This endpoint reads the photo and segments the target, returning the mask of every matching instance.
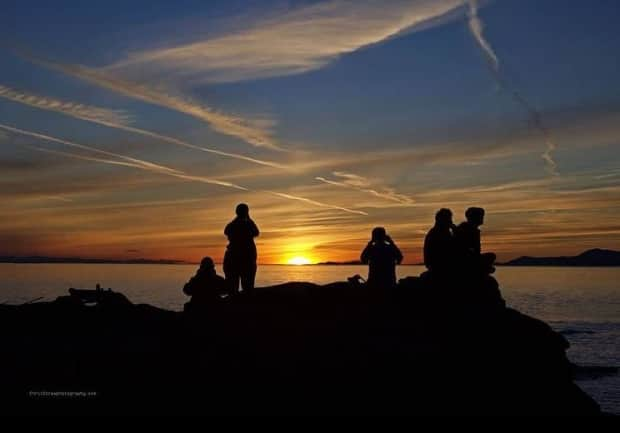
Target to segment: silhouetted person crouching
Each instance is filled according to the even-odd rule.
[[[481,246],[481,235],[479,227],[484,224],[484,219],[485,213],[484,209],[477,207],[471,207],[465,212],[466,221],[460,224],[455,230],[455,241],[460,254],[462,254],[466,265],[471,272],[487,274],[495,272],[494,263],[497,256],[493,253],[482,253]]]
[[[455,227],[453,222],[451,209],[442,208],[435,214],[435,223],[434,227],[430,229],[425,238],[424,245],[424,263],[428,270],[438,276],[448,277],[453,272],[455,264],[455,243],[453,231]]]
[[[371,239],[361,254],[361,262],[369,265],[369,272],[367,282],[369,286],[380,288],[390,288],[396,286],[396,265],[402,262],[403,256],[400,250],[382,227],[373,228]]]
[[[215,302],[221,299],[221,297],[227,293],[228,289],[225,279],[217,274],[213,260],[209,256],[202,259],[199,269],[195,275],[184,286],[183,291],[186,295],[191,296],[190,300],[185,306],[185,311],[187,312],[202,308]]]
[[[259,236],[259,232],[258,228],[249,215],[249,207],[245,204],[239,204],[236,209],[236,218],[226,226],[224,233],[227,237],[229,242],[224,259],[224,271],[231,295],[238,294],[240,280],[243,291],[247,294],[254,289],[256,270],[257,272],[257,250],[254,242],[254,238]]]

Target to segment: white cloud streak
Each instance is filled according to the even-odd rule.
[[[26,146],[32,149],[76,159],[113,165],[130,167],[165,175],[189,181],[204,183],[250,192],[253,191],[251,189],[231,183],[201,176],[192,175],[180,170],[174,169],[147,161],[130,157],[120,154],[106,151],[93,147],[54,137],[30,131],[23,130],[6,125],[0,123],[0,129],[16,134],[22,135],[38,139],[57,143],[111,157],[121,159],[121,161],[114,159],[94,157],[72,153],[40,148],[35,146]],[[368,215],[365,212],[325,203],[303,197],[285,193],[259,190],[254,192],[265,193],[289,200],[298,201],[303,202],[318,207],[326,208],[359,215]]]
[[[250,157],[245,155],[227,152],[212,148],[200,146],[172,137],[128,125],[129,116],[117,111],[94,107],[76,103],[16,91],[7,87],[0,85],[0,96],[15,102],[25,104],[40,109],[52,111],[82,120],[160,140],[173,144],[225,157],[241,160],[255,164],[286,170],[288,167],[274,162]]]
[[[281,151],[284,150],[277,142],[272,133],[273,122],[265,119],[260,120],[243,118],[239,116],[228,114],[192,100],[191,98],[172,93],[162,88],[143,84],[138,84],[103,71],[78,65],[67,65],[44,60],[28,54],[19,53],[24,57],[35,63],[104,88],[125,96],[185,114],[205,122],[219,133],[237,138],[255,147]]]
[[[113,165],[117,165],[135,168],[182,179],[189,180],[241,190],[247,191],[248,189],[233,183],[222,181],[201,176],[196,176],[190,175],[182,171],[140,159],[130,157],[120,154],[106,151],[90,146],[30,131],[23,130],[6,125],[0,123],[0,128],[13,133],[31,137],[42,140],[53,142],[88,151],[101,155],[120,159],[120,161],[114,159],[93,157],[71,153],[50,150],[48,153],[55,153],[61,155],[83,160]]]
[[[142,165],[129,162],[96,157],[74,153],[61,151],[53,149],[49,149],[37,146],[29,145],[20,145],[26,148],[53,155],[61,156],[84,161],[91,162],[97,162],[106,164],[115,165],[140,169],[146,168]]]
[[[320,3],[291,10],[247,24],[242,30],[181,45],[140,51],[129,54],[126,58],[106,68],[106,70],[130,74],[138,71],[142,74],[161,72],[166,75],[174,75],[196,81],[212,83],[232,82],[304,73],[308,71],[319,69],[340,56],[377,43],[404,32],[434,25],[462,7],[462,0],[334,0]]]
[[[128,125],[132,121],[131,117],[121,110],[112,110],[74,102],[60,100],[55,98],[37,95],[29,93],[21,92],[6,86],[0,85],[0,97],[19,103],[42,109],[66,114],[79,119],[97,122],[108,122],[123,125]]]
[[[464,0],[468,6],[468,26],[471,33],[483,52],[487,60],[489,67],[494,78],[499,87],[508,93],[516,104],[522,107],[526,112],[531,123],[541,134],[544,138],[546,148],[545,152],[541,155],[547,166],[547,170],[553,175],[559,175],[557,164],[554,159],[554,153],[558,146],[549,129],[546,125],[540,112],[520,91],[513,86],[509,84],[500,72],[500,64],[499,59],[492,47],[484,35],[484,25],[478,14],[478,0]]]
[[[395,202],[404,205],[414,205],[415,201],[411,197],[401,194],[390,188],[383,187],[381,191],[371,188],[372,184],[370,180],[364,177],[355,174],[336,171],[332,174],[341,180],[337,180],[327,179],[323,177],[315,177],[315,180],[326,184],[354,190],[372,195],[379,198]]]
[[[51,196],[44,197],[49,200],[60,201],[60,202],[69,203],[73,202],[73,200],[69,198],[63,196],[57,195],[51,195]]]
[[[406,31],[418,30],[435,24],[449,18],[462,7],[462,0],[393,0],[386,4],[385,0],[334,0],[293,10],[250,24],[243,30],[175,47],[138,52],[117,63],[98,69],[77,65],[68,65],[47,61],[23,52],[18,53],[36,63],[132,98],[180,112],[206,122],[217,132],[237,138],[254,146],[274,150],[284,150],[272,134],[273,121],[248,119],[225,113],[162,88],[161,83],[175,83],[192,84],[191,76],[202,82],[227,82],[287,75],[305,72],[319,68],[343,55],[382,41]],[[140,83],[155,82],[159,85],[138,84],[127,77],[140,77]]]
[[[477,0],[466,0],[468,4],[468,25],[472,34],[487,57],[492,66],[496,71],[499,70],[499,60],[496,54],[490,44],[486,39],[484,35],[484,24],[478,16],[478,4]]]
[[[315,206],[333,209],[343,211],[348,213],[366,216],[369,214],[366,212],[327,204],[310,199],[307,198],[289,194],[265,190],[261,192],[263,192],[283,198],[291,200],[304,202]]]
[[[126,162],[139,166],[144,167],[145,169],[169,173],[180,173],[179,171],[160,165],[143,160],[126,156],[121,154],[107,151],[90,146],[50,136],[9,126],[10,125],[0,124],[0,128],[11,133],[32,137],[38,139],[57,143],[103,155],[120,159]]]

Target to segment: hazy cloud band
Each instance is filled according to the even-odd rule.
[[[130,157],[120,154],[106,151],[93,147],[54,137],[47,135],[21,129],[2,124],[0,124],[0,129],[16,134],[27,136],[42,140],[54,142],[122,160],[118,161],[114,159],[99,158],[64,152],[44,150],[49,153],[54,153],[72,158],[107,164],[124,166],[153,172],[189,181],[193,181],[221,186],[249,192],[252,191],[251,189],[232,183],[209,178],[202,176],[191,175],[180,170],[174,169],[147,161]],[[286,199],[303,202],[314,206],[331,209],[358,215],[368,215],[364,212],[325,203],[308,198],[285,193],[270,191],[260,191],[254,191],[264,193]],[[41,150],[41,149],[31,145],[30,148]]]
[[[246,24],[244,28],[230,33],[171,47],[148,49],[130,54],[124,59],[104,69],[129,74],[138,71],[142,74],[161,74],[165,76],[176,76],[201,82],[216,83],[241,81],[302,73],[320,68],[343,55],[382,41],[406,31],[433,25],[462,6],[462,0],[340,0],[324,2],[286,11]]]
[[[80,119],[99,123],[106,122],[125,126],[131,123],[131,117],[121,110],[114,110],[82,104],[77,102],[63,101],[55,98],[17,91],[6,86],[0,85],[0,97],[7,99],[11,101],[42,109],[62,113]]]

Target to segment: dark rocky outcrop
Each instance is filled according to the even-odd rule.
[[[292,283],[259,289],[251,296],[227,299],[205,306],[201,312],[188,315],[130,303],[120,294],[101,295],[94,305],[84,305],[79,296],[61,297],[54,302],[15,306],[0,306],[1,366],[7,381],[1,391],[6,401],[2,410],[11,412],[130,413],[181,413],[388,414],[534,414],[591,415],[600,413],[597,404],[573,383],[573,367],[566,358],[567,340],[544,323],[505,307],[494,279],[449,288],[444,284],[427,277],[405,279],[391,292],[371,291],[360,285],[339,282],[320,287],[310,283]],[[29,395],[29,391],[97,391],[97,397],[46,398]]]

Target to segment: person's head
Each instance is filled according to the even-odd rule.
[[[375,242],[382,242],[386,240],[387,236],[387,234],[385,228],[381,227],[375,227],[372,231],[372,241]]]
[[[249,215],[249,208],[247,204],[243,203],[237,205],[236,210],[236,215],[241,218],[247,218]]]
[[[485,212],[483,208],[475,207],[471,207],[467,209],[465,215],[467,220],[471,225],[479,226],[483,225]]]
[[[211,257],[205,257],[201,260],[200,267],[200,271],[202,272],[211,273],[215,273],[215,265]]]
[[[451,209],[443,208],[436,212],[435,219],[436,226],[443,228],[448,228],[453,225],[452,213]]]

